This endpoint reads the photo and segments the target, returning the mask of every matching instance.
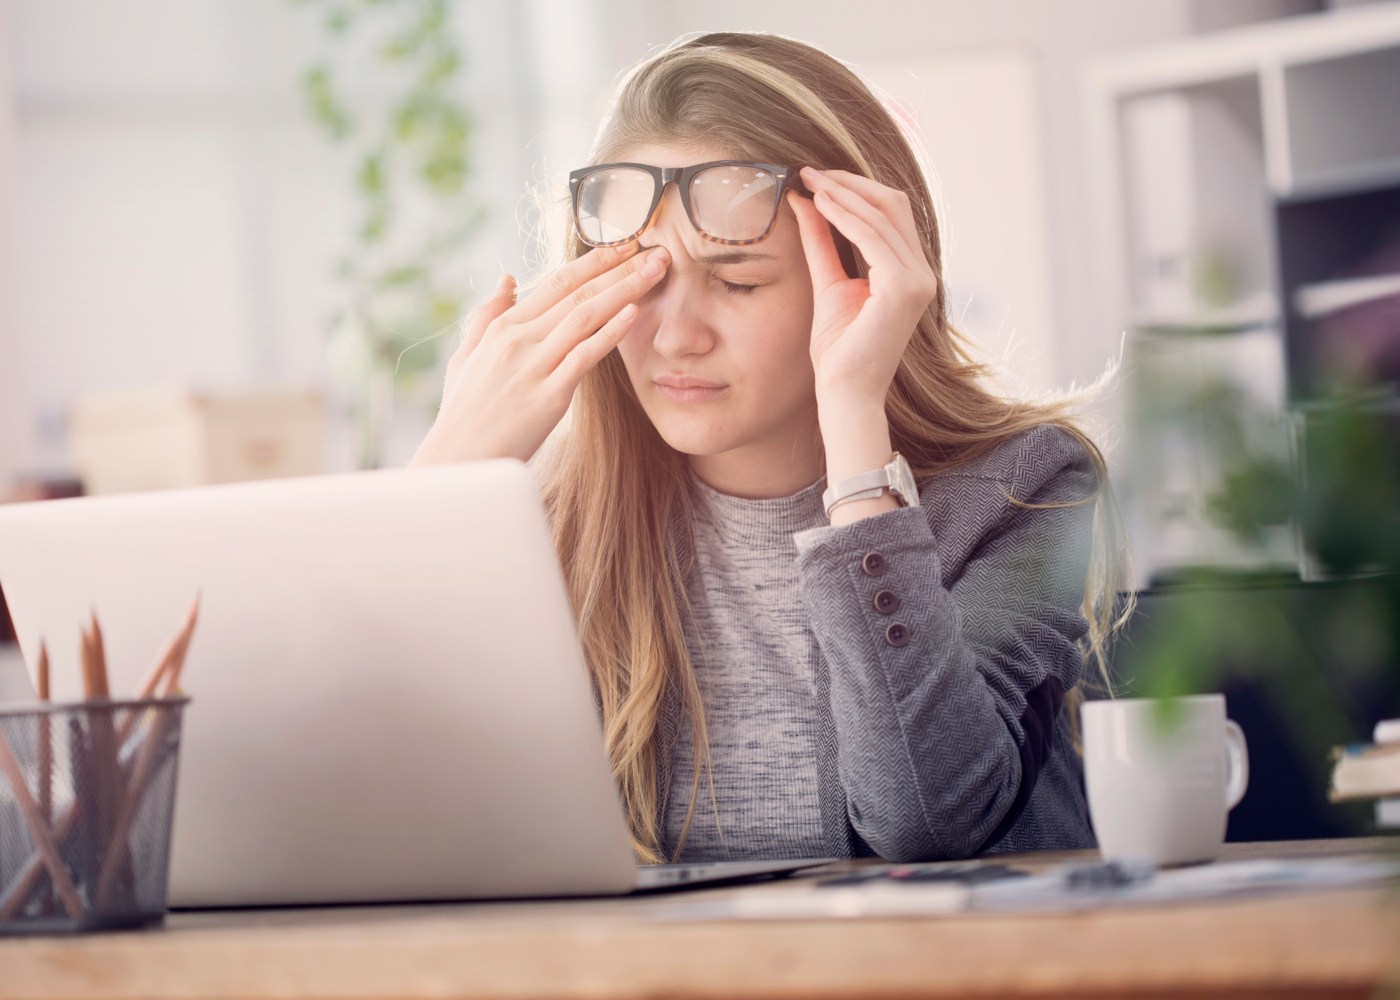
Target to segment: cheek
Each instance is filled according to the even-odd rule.
[[[634,377],[641,361],[649,350],[653,332],[643,328],[644,316],[640,316],[631,329],[619,343],[616,349],[630,378]]]
[[[769,303],[749,314],[744,324],[745,335],[742,339],[749,354],[756,365],[772,370],[790,369],[794,375],[810,367],[810,305],[804,312],[800,302],[785,301]]]

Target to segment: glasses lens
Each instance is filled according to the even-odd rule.
[[[776,217],[782,181],[770,171],[751,165],[723,165],[706,169],[694,177],[690,191],[691,202],[697,228],[708,238],[737,242],[758,241],[767,235]]]
[[[639,233],[646,224],[654,195],[655,181],[649,173],[632,168],[609,167],[586,175],[579,183],[575,201],[576,225],[584,242],[595,245],[625,242]]]

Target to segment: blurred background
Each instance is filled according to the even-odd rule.
[[[872,0],[860,5],[650,0],[0,0],[0,500],[111,492],[404,464],[431,422],[456,321],[505,269],[529,277],[557,255],[566,171],[583,163],[616,75],[682,33],[717,29],[778,31],[822,46],[876,83],[923,141],[940,209],[953,314],[1012,393],[1039,393],[1092,384],[1119,366],[1085,416],[1108,455],[1133,540],[1135,580],[1147,606],[1205,572],[1234,592],[1251,580],[1313,596],[1375,573],[1374,552],[1319,543],[1304,508],[1305,457],[1333,424],[1339,398],[1384,429],[1365,466],[1393,472],[1400,326],[1400,4],[1390,0]],[[1363,727],[1394,702],[1366,687],[1326,728],[1326,739]],[[1394,507],[1322,506],[1369,537],[1393,537]],[[1368,648],[1368,670],[1393,668],[1400,635],[1388,632]],[[0,658],[0,698],[24,685],[13,652],[8,676]]]
[[[857,20],[835,5],[508,0],[3,0],[0,28],[0,481],[82,478],[84,418],[149,420],[180,405],[150,389],[228,396],[276,392],[270,421],[306,419],[299,393],[321,394],[326,468],[405,462],[430,418],[446,336],[415,345],[467,310],[504,268],[527,274],[547,256],[537,241],[539,197],[555,209],[567,169],[582,162],[616,74],[680,33],[720,27],[786,32],[828,48],[881,86],[924,139],[939,192],[955,314],[1014,389],[1037,391],[1094,381],[1136,327],[1208,320],[1280,325],[1273,201],[1299,189],[1288,160],[1310,151],[1272,149],[1263,120],[1278,112],[1277,131],[1354,129],[1357,146],[1321,168],[1395,166],[1400,142],[1361,110],[1338,117],[1372,83],[1377,112],[1394,92],[1396,43],[1376,43],[1374,24],[1394,25],[1392,3],[1326,5],[1320,0],[994,0],[980,4],[875,2]],[[1328,62],[1284,67],[1299,39],[1326,34],[1350,17],[1357,57],[1331,47]],[[1281,108],[1265,107],[1280,77],[1312,87]],[[1251,41],[1285,28],[1273,53]],[[378,385],[386,357],[399,373],[393,386]],[[1266,360],[1283,380],[1282,353]]]
[[[1164,79],[1163,104],[1212,88],[1206,48],[1192,67],[1192,45],[1305,17],[1316,32],[1389,3],[1330,9],[1319,0],[990,0],[981,4],[876,2],[854,19],[839,5],[527,0],[126,0],[3,0],[0,28],[0,481],[75,476],[74,406],[91,396],[164,389],[233,394],[316,390],[325,397],[327,467],[405,462],[431,414],[438,343],[409,348],[471,305],[504,268],[525,273],[538,263],[536,192],[558,199],[565,171],[582,162],[616,74],[680,33],[721,27],[785,32],[826,47],[882,86],[920,129],[941,194],[950,283],[961,322],[1017,386],[1036,391],[1094,380],[1120,351],[1124,331],[1149,312],[1186,311],[1190,268],[1216,266],[1241,287],[1215,292],[1246,304],[1267,286],[1266,196],[1261,97],[1268,79],[1231,67],[1217,87],[1247,121],[1214,123],[1188,106],[1123,111],[1147,80],[1116,77],[1104,60],[1131,71],[1141,51],[1169,45],[1178,55],[1178,81]],[[377,447],[353,421],[373,380],[356,337],[391,344],[403,370]],[[1130,179],[1144,182],[1129,207],[1155,211],[1131,247],[1124,233],[1102,232],[1104,211]],[[1226,202],[1239,204],[1240,233],[1209,232],[1213,214]],[[1134,295],[1135,262],[1172,276]],[[1147,162],[1123,164],[1103,144],[1131,140]],[[1116,115],[1112,136],[1097,135],[1103,114]],[[437,187],[422,179],[439,156]]]

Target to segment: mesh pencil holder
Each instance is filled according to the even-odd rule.
[[[163,921],[182,712],[188,697],[29,706],[21,709],[0,709],[0,934],[79,931],[139,926]]]

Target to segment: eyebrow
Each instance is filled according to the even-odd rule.
[[[718,265],[744,263],[752,261],[764,261],[777,259],[776,255],[768,254],[755,251],[733,250],[710,254],[696,258],[697,263],[708,265]]]

